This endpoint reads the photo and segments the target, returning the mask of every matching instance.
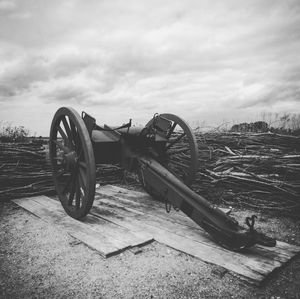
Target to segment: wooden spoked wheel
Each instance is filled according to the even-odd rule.
[[[95,170],[95,161],[93,149],[89,134],[84,122],[77,112],[71,108],[62,107],[55,114],[51,125],[49,150],[51,166],[52,166],[53,178],[56,190],[63,207],[68,215],[76,219],[80,219],[87,215],[92,206],[94,200],[96,179]]]
[[[161,114],[161,116],[171,121],[172,123],[170,130],[167,132],[167,136],[168,140],[166,144],[165,150],[167,165],[167,169],[186,184],[188,185],[191,184],[195,177],[195,175],[198,169],[198,147],[196,139],[194,134],[192,130],[188,124],[184,120],[177,116],[172,114]]]
[[[195,177],[195,175],[198,169],[198,147],[196,139],[194,134],[191,128],[184,120],[177,116],[172,114],[161,114],[156,117],[163,117],[171,122],[171,126],[166,133],[167,139],[166,145],[164,151],[163,163],[166,168],[178,178],[188,185],[191,184]],[[147,125],[148,127],[153,121],[152,119]]]

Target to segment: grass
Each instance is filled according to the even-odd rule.
[[[29,135],[29,130],[27,129],[23,126],[14,126],[10,123],[1,123],[0,130],[0,142],[24,142]]]

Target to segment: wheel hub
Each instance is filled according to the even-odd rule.
[[[77,156],[75,151],[73,151],[64,155],[64,163],[66,171],[71,172],[75,169],[77,162]]]

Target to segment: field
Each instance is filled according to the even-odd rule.
[[[300,298],[300,260],[298,256],[287,265],[275,273],[259,288],[244,283],[231,273],[219,267],[208,264],[155,242],[146,246],[139,255],[129,251],[105,261],[95,252],[64,233],[46,225],[30,214],[14,205],[9,199],[40,194],[54,194],[50,166],[47,160],[47,145],[44,140],[35,140],[31,142],[13,143],[0,143],[0,232],[0,297],[9,298],[71,297],[84,298],[88,297],[119,298],[198,298],[202,297],[237,298]],[[195,182],[191,187],[210,201],[224,207],[232,206],[235,213],[257,214],[265,231],[279,240],[300,246],[300,220],[299,216],[300,198],[300,137],[270,133],[213,132],[205,133],[196,132],[200,155],[199,159],[200,165]],[[117,165],[100,165],[97,169],[97,181],[102,185],[107,183],[124,185],[128,188],[140,188],[136,177],[125,172]],[[178,162],[183,158],[178,154]]]

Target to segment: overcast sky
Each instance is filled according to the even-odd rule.
[[[300,1],[274,0],[225,1],[179,0],[164,1],[140,0],[132,1],[92,0],[0,0],[0,121],[11,121],[16,125],[24,125],[38,135],[48,135],[53,114],[60,106],[72,106],[80,112],[84,110],[95,116],[99,124],[117,125],[127,122],[130,117],[135,123],[144,124],[156,113],[168,112],[177,114],[193,124],[204,121],[208,124],[219,124],[225,121],[247,121],[256,120],[261,112],[300,112]]]

